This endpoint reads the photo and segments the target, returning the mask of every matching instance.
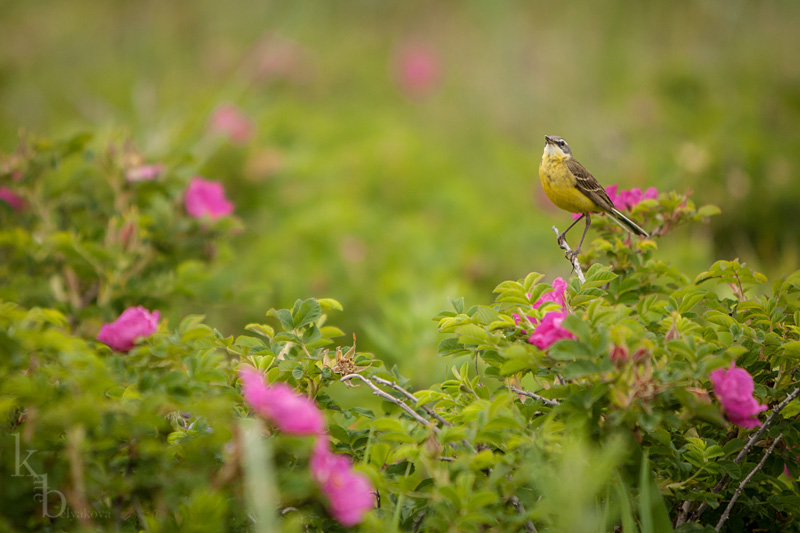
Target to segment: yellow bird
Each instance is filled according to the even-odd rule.
[[[631,233],[642,236],[648,236],[648,233],[616,209],[605,190],[585,167],[574,158],[570,148],[563,138],[556,136],[545,136],[546,143],[539,169],[539,175],[542,186],[549,199],[558,207],[569,212],[582,214],[567,229],[557,237],[560,243],[568,231],[583,218],[585,218],[585,228],[578,248],[568,254],[573,258],[578,255],[591,222],[590,213],[607,213],[618,224]]]

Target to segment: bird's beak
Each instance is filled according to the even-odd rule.
[[[553,138],[547,135],[545,135],[546,144],[554,144],[554,142],[555,142]]]

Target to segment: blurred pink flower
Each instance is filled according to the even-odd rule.
[[[158,177],[163,172],[164,166],[161,164],[153,164],[149,165],[143,165],[131,168],[126,171],[126,178],[128,182],[147,181],[151,181]]]
[[[188,214],[195,218],[201,218],[207,216],[213,220],[229,215],[233,212],[234,206],[226,197],[223,185],[218,181],[205,180],[198,176],[194,176],[191,180],[185,194],[185,207]]]
[[[351,527],[361,522],[365,513],[375,507],[375,490],[370,480],[363,474],[354,470],[349,459],[345,456],[332,453],[327,440],[320,438],[315,443],[310,461],[310,468],[312,476],[328,499],[330,513],[337,521],[346,527]]]
[[[25,205],[25,203],[23,199],[9,188],[7,187],[0,187],[0,199],[8,204],[14,211],[18,211],[22,210]]]
[[[324,433],[325,427],[324,417],[314,402],[299,394],[289,386],[284,383],[266,384],[259,372],[243,366],[239,373],[242,384],[242,394],[246,402],[252,407],[255,412],[274,423],[280,430],[290,434],[301,435],[319,435]]]
[[[134,345],[136,339],[147,337],[153,334],[157,330],[160,314],[157,310],[152,312],[141,306],[126,308],[114,322],[104,324],[97,335],[96,339],[117,351],[128,352]]]
[[[620,195],[617,194],[618,187],[617,183],[606,188],[605,189],[614,206],[618,208],[618,209],[622,208],[620,201]]]
[[[722,405],[729,420],[734,424],[747,428],[761,426],[761,422],[754,416],[768,408],[766,405],[759,405],[757,401],[753,396],[754,384],[752,377],[746,370],[735,367],[735,363],[731,363],[730,370],[718,369],[711,373],[710,378],[714,388],[714,392]]]
[[[405,46],[399,51],[395,65],[395,74],[399,87],[407,94],[414,97],[423,97],[428,95],[438,84],[440,76],[440,62],[433,49],[426,45],[419,43]]]
[[[252,71],[256,79],[266,81],[281,79],[291,81],[302,81],[310,76],[308,60],[306,51],[297,43],[279,35],[271,34],[265,37],[254,47]]]
[[[565,295],[567,283],[562,277],[556,277],[552,284],[553,290],[544,294],[532,305],[533,309],[538,309],[543,304],[547,302],[554,302],[558,304],[563,308],[565,304]]]
[[[225,103],[216,108],[210,117],[209,128],[212,132],[227,136],[230,141],[239,144],[243,144],[249,141],[252,137],[254,133],[254,125],[250,118],[243,114],[237,106],[229,103]]]
[[[558,340],[565,339],[576,339],[573,334],[561,326],[562,321],[568,316],[568,312],[564,311],[551,311],[544,316],[540,324],[537,325],[532,335],[529,337],[528,342],[533,344],[542,350],[545,350]]]
[[[631,209],[645,199],[652,199],[657,198],[658,192],[656,188],[650,187],[643,193],[640,188],[636,188],[626,191],[620,191],[619,197],[619,201],[614,201],[615,205],[619,209],[625,209],[629,210]]]
[[[646,199],[655,199],[658,195],[657,189],[653,187],[648,188],[643,194],[641,188],[634,188],[630,190],[622,190],[617,193],[618,185],[615,184],[605,188],[609,198],[617,209],[622,210],[629,210],[642,201]],[[575,220],[581,217],[581,213],[573,213],[571,217]]]

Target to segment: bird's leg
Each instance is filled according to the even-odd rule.
[[[576,258],[579,254],[586,235],[588,231],[591,222],[589,213],[586,213],[582,216],[585,216],[585,226],[578,248],[568,253],[570,260]]]
[[[583,217],[588,216],[586,213],[584,213],[571,224],[568,228],[558,235],[557,240],[557,241],[560,245],[565,241],[565,237],[568,231],[578,223]]]

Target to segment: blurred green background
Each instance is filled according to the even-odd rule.
[[[740,258],[773,277],[798,268],[800,133],[800,3],[795,1],[599,2],[446,1],[226,2],[199,0],[178,2],[85,0],[57,1],[0,1],[0,151],[13,151],[20,131],[55,137],[93,130],[101,143],[126,136],[149,161],[184,167],[225,184],[247,229],[231,241],[232,251],[198,282],[198,293],[165,312],[174,324],[185,312],[202,313],[225,334],[240,334],[245,323],[264,320],[264,311],[310,296],[340,299],[347,311],[333,321],[359,336],[359,349],[373,351],[411,376],[428,381],[436,370],[436,333],[430,317],[448,306],[447,298],[465,296],[468,303],[488,302],[495,284],[536,271],[565,278],[571,273],[550,227],[564,228],[572,220],[546,203],[536,175],[545,133],[565,136],[576,155],[604,185],[695,191],[695,202],[719,204],[723,212],[710,226],[687,227],[659,241],[660,254],[694,276],[716,259]],[[235,103],[254,124],[255,135],[243,145],[208,136],[208,116],[223,102]]]

